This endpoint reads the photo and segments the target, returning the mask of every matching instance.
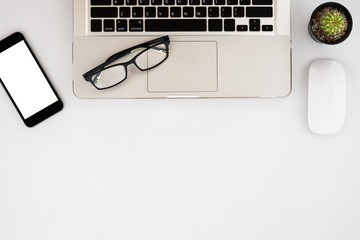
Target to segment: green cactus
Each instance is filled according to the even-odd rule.
[[[330,35],[338,35],[342,33],[346,30],[346,19],[343,13],[342,13],[337,9],[328,9],[328,10],[324,12],[322,17],[320,21],[323,31]]]

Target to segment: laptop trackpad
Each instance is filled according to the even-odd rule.
[[[149,71],[148,72],[148,92],[192,92],[217,91],[218,85],[217,78],[218,74],[217,63],[217,42],[171,42],[169,48],[170,50],[168,59],[159,66]]]

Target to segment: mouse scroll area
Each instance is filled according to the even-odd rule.
[[[168,59],[158,67],[149,71],[148,72],[148,92],[214,92],[218,90],[218,76],[217,53],[217,42],[171,42],[170,47],[170,51]]]
[[[346,89],[345,72],[341,64],[335,61],[329,60],[320,60],[313,63],[310,68],[309,75],[308,108],[308,121],[310,129],[315,133],[327,135],[334,134],[341,130],[345,119],[346,97]]]

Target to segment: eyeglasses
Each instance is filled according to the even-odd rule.
[[[83,75],[86,81],[92,83],[95,88],[99,90],[103,90],[111,88],[121,83],[127,79],[128,73],[128,66],[133,64],[141,71],[147,71],[154,68],[158,66],[165,61],[168,57],[170,40],[168,36],[164,36],[138,45],[127,49],[115,54],[108,58],[105,62],[89,71]],[[121,62],[122,58],[131,53],[135,52],[141,50],[137,55],[130,60],[125,62]]]

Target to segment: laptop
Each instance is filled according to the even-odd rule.
[[[74,27],[73,46],[73,93],[80,98],[275,98],[288,96],[291,91],[291,25],[290,0],[73,0]],[[111,56],[123,50],[165,35],[170,37],[169,54],[167,60],[157,67],[147,71],[140,71],[134,66],[129,66],[127,79],[117,86],[104,90],[99,90],[84,79],[83,74],[103,63]]]

